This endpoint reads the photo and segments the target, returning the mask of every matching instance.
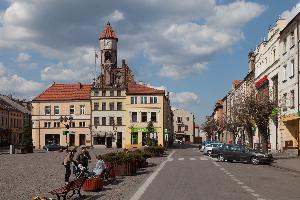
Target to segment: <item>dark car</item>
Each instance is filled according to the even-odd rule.
[[[210,157],[217,158],[218,156],[218,155],[222,154],[230,148],[234,147],[235,146],[239,146],[241,145],[228,144],[224,144],[219,147],[215,148],[213,148],[210,155],[212,156]]]
[[[273,162],[273,156],[270,154],[262,153],[255,151],[255,150],[243,147],[244,146],[232,145],[234,146],[230,146],[227,148],[223,148],[222,151],[220,151],[217,157],[219,162],[222,162],[226,160],[229,162],[236,161],[251,163],[254,165],[261,164],[269,164]]]
[[[51,143],[46,145],[42,148],[45,149],[47,151],[54,151],[62,149],[61,148],[61,146],[55,143]]]

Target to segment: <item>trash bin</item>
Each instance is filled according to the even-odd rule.
[[[15,154],[15,146],[14,145],[10,145],[10,154]]]

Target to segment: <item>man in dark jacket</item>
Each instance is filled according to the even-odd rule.
[[[87,170],[88,168],[88,164],[91,159],[89,152],[88,152],[86,147],[82,147],[82,150],[80,154],[79,153],[76,159],[78,163],[78,164],[82,164],[84,168],[85,167]]]

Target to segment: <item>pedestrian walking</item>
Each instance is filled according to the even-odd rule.
[[[78,163],[78,164],[82,164],[84,168],[85,167],[87,170],[88,168],[88,164],[91,159],[91,157],[86,147],[82,147],[82,150],[80,154],[79,153],[76,159]]]
[[[65,183],[67,184],[69,181],[69,179],[71,175],[71,163],[73,160],[74,155],[73,151],[69,151],[67,148],[65,151],[64,161],[63,159],[63,164],[65,167]]]

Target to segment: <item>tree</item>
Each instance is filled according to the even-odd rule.
[[[145,138],[145,142],[147,146],[150,146],[157,145],[157,140],[150,137],[152,133],[153,135],[155,131],[155,129],[152,121],[149,121],[147,125],[147,130]]]
[[[218,130],[218,126],[216,121],[213,117],[209,116],[206,116],[206,120],[205,121],[201,126],[202,130],[203,130],[207,133],[207,137],[210,141],[212,136],[213,136],[214,132],[217,132]]]

